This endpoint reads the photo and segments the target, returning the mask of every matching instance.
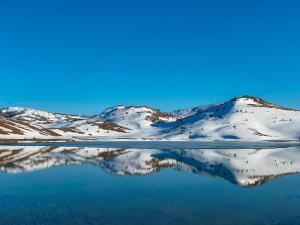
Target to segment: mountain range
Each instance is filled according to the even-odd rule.
[[[300,138],[300,111],[270,103],[260,98],[251,96],[243,96],[226,101],[200,106],[188,109],[177,110],[173,112],[165,112],[146,106],[126,106],[122,105],[109,108],[98,114],[92,116],[70,115],[50,112],[28,108],[14,107],[9,107],[0,109],[0,141],[31,140],[61,140],[65,141],[78,140],[190,140],[200,141],[215,140],[299,140]]]

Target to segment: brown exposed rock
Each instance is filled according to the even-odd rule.
[[[242,98],[247,99],[249,99],[254,100],[252,101],[258,104],[247,104],[250,106],[256,107],[273,108],[284,110],[293,111],[297,111],[297,110],[289,108],[288,108],[274,104],[271,103],[264,100],[264,99],[253,96],[245,95],[243,96],[238,98],[234,98],[230,101],[236,101]]]
[[[114,123],[106,122],[98,122],[94,124],[96,125],[100,128],[106,130],[114,131],[123,133],[127,133],[130,129],[120,126]]]

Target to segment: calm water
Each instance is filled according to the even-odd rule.
[[[0,224],[6,225],[47,224],[152,224],[271,224],[300,225],[300,174],[300,147],[257,149],[140,149],[82,147],[0,146]]]

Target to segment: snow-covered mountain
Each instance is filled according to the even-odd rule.
[[[159,171],[165,168],[171,168],[188,173],[203,174],[223,179],[235,184],[243,186],[255,186],[277,177],[300,172],[300,154],[299,147],[263,149],[171,149],[167,150],[155,149],[129,149],[107,148],[51,147],[47,147],[29,146],[25,147],[17,146],[0,146],[0,171],[8,173],[12,173],[29,172],[61,165],[76,164],[82,164],[86,163],[95,165],[110,173],[118,175],[144,175]]]
[[[162,112],[159,110],[155,109],[145,106],[116,106],[107,109],[103,111],[100,115],[95,116],[90,119],[93,121],[102,121],[114,123],[127,128],[135,131],[138,130],[146,129],[152,126],[153,124],[157,123],[174,122],[181,117],[168,113]]]
[[[29,108],[15,107],[9,107],[1,110],[0,113],[3,117],[14,120],[21,120],[27,123],[32,124],[36,124],[41,125],[47,128],[59,128],[69,124],[76,121],[80,121],[85,119],[84,117],[80,116],[69,115],[56,113],[46,112],[48,111],[37,110]]]
[[[283,107],[267,102],[260,98],[249,96],[242,96],[244,97],[235,98],[228,101],[176,111],[173,113],[167,113],[145,106],[117,106],[109,108],[97,115],[89,117],[85,116],[69,115],[54,113],[26,108],[11,107],[0,110],[0,116],[1,120],[16,124],[12,126],[16,129],[22,125],[29,127],[21,132],[9,132],[5,126],[0,127],[0,138],[13,139],[20,139],[39,138],[44,135],[46,138],[59,136],[62,139],[90,138],[95,139],[154,139],[158,140],[162,139],[167,140],[217,140],[300,140],[300,112],[296,110]]]
[[[279,140],[300,139],[300,112],[296,110],[290,109],[269,103],[260,98],[249,96],[244,96],[239,98],[235,98],[229,101],[210,107],[205,110],[177,121],[167,128],[162,136],[162,137],[166,138],[182,140],[190,139],[195,140]]]
[[[8,120],[13,121],[18,121],[28,125],[29,126],[36,126],[44,128],[51,131],[56,134],[62,138],[69,138],[75,136],[106,136],[113,135],[121,133],[126,133],[127,129],[115,124],[103,121],[92,121],[87,117],[75,115],[70,115],[55,113],[39,110],[29,108],[13,107],[10,107],[0,110],[0,115]],[[9,135],[13,137],[13,132]],[[28,138],[25,134],[24,136]]]

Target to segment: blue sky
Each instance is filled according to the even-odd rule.
[[[235,96],[247,94],[259,96],[286,106],[300,108],[300,1],[217,0],[205,1],[150,0],[70,1],[57,0],[45,1],[4,0],[0,2],[0,71],[1,85],[0,106],[17,105],[56,111],[89,114],[97,113],[106,107],[118,104],[141,105],[149,105],[166,110],[170,110],[226,100]]]

